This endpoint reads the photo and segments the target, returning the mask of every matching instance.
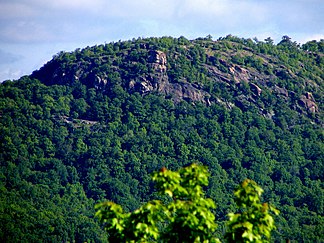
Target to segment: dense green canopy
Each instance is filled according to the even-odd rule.
[[[206,195],[215,201],[217,208],[214,213],[218,227],[218,235],[223,235],[227,213],[235,211],[232,191],[247,177],[255,181],[264,189],[263,198],[281,211],[276,221],[277,229],[273,234],[273,240],[291,239],[300,242],[319,242],[323,240],[324,230],[323,210],[324,206],[323,183],[324,160],[323,105],[324,54],[323,41],[313,41],[300,46],[286,37],[276,46],[268,38],[265,42],[228,36],[215,41],[208,37],[190,41],[185,38],[151,38],[105,44],[58,54],[41,69],[16,81],[7,81],[0,84],[0,240],[6,242],[36,242],[89,241],[106,242],[107,236],[94,217],[94,204],[106,199],[122,205],[126,211],[131,211],[148,201],[159,198],[151,181],[151,173],[163,167],[174,170],[195,162],[208,166],[210,174]]]

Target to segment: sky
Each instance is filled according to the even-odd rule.
[[[257,37],[260,41],[270,36],[276,43],[280,41],[282,36],[287,35],[294,41],[302,44],[308,41],[324,39],[324,0],[3,0],[0,3],[0,82],[8,79],[14,80],[24,75],[28,75],[41,67],[60,51],[72,51],[79,48],[141,37],[156,37],[167,36],[178,37],[183,36],[189,39],[194,39],[211,35],[215,40],[230,34],[244,38],[252,38]]]

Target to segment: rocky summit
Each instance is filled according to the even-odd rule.
[[[323,57],[323,53],[315,53],[302,49],[288,39],[284,39],[276,46],[272,44],[261,42],[256,43],[250,39],[241,39],[231,36],[214,41],[210,39],[202,38],[191,41],[181,38],[171,40],[179,43],[176,48],[160,43],[163,38],[155,43],[153,39],[139,39],[134,42],[119,42],[80,49],[70,53],[62,52],[58,54],[42,68],[30,75],[46,84],[71,84],[78,82],[105,91],[109,90],[116,83],[129,92],[138,92],[143,96],[156,91],[177,103],[184,100],[195,103],[199,102],[209,105],[214,102],[221,104],[231,103],[241,109],[248,109],[253,106],[266,116],[270,116],[274,111],[265,99],[269,96],[275,96],[277,100],[288,104],[290,108],[306,115],[316,114],[322,118],[323,92],[323,72],[321,68]],[[223,88],[225,92],[213,92],[217,88]],[[226,97],[225,93],[231,93],[231,98]],[[310,69],[309,75],[302,75]],[[316,72],[310,71],[314,68]]]

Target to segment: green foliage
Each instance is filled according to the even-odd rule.
[[[215,231],[217,226],[215,222],[215,217],[211,210],[215,208],[215,204],[213,200],[205,197],[201,186],[208,186],[208,173],[206,167],[197,164],[193,164],[174,172],[169,170],[164,167],[158,172],[153,173],[153,179],[156,183],[159,191],[162,195],[167,195],[170,197],[164,202],[157,200],[150,201],[131,213],[124,213],[121,206],[112,202],[104,202],[96,205],[97,210],[96,215],[103,224],[105,229],[109,233],[109,242],[148,242],[153,240],[160,242],[221,242],[215,236]],[[263,190],[253,181],[246,179],[235,192],[237,206],[244,208],[241,214],[229,214],[228,230],[225,236],[227,242],[268,242],[272,230],[275,229],[274,220],[268,211],[273,211],[276,215],[280,212],[266,203],[260,204],[260,197]]]
[[[225,237],[228,242],[269,242],[271,235],[271,231],[275,228],[274,221],[273,217],[269,214],[269,210],[279,215],[279,211],[274,208],[266,203],[260,203],[260,197],[263,191],[261,187],[260,187],[253,181],[246,179],[234,193],[236,204],[241,208],[242,212],[237,214],[231,213],[229,215],[229,221],[227,225],[228,229]]]
[[[210,181],[205,194],[217,204],[217,210],[211,209],[218,219],[216,233],[219,238],[224,231],[228,212],[234,212],[232,189],[245,178],[251,178],[264,189],[263,197],[277,207],[281,213],[276,221],[279,233],[274,232],[272,240],[280,242],[284,237],[300,242],[321,241],[324,234],[323,205],[324,138],[323,133],[323,84],[324,76],[323,41],[312,41],[301,47],[286,37],[280,44],[273,44],[271,38],[264,41],[240,38],[231,35],[214,41],[209,37],[192,40],[171,37],[138,39],[115,42],[59,53],[39,70],[16,81],[7,81],[0,84],[0,232],[7,232],[0,236],[0,240],[6,242],[23,239],[27,241],[104,241],[107,233],[98,227],[91,211],[96,202],[105,199],[121,204],[126,212],[131,212],[155,198],[155,191],[149,175],[163,166],[174,170],[196,161],[209,167]],[[160,64],[150,56],[156,51],[163,52],[166,58],[165,69],[155,70]],[[169,91],[177,88],[175,93]]]
[[[159,172],[153,173],[153,179],[161,192],[170,196],[174,200],[163,209],[167,217],[169,224],[163,234],[163,239],[168,242],[170,241],[177,242],[216,242],[217,240],[213,235],[216,229],[215,217],[210,210],[215,208],[215,204],[212,199],[204,197],[202,186],[208,186],[208,176],[207,169],[204,167],[193,163],[192,165],[181,169],[175,173],[164,168]]]
[[[154,200],[145,204],[138,209],[131,213],[123,213],[121,206],[111,202],[104,202],[96,205],[97,210],[96,215],[104,225],[109,234],[109,241],[130,242],[146,242],[152,240],[167,242],[218,242],[214,235],[217,226],[215,222],[215,217],[211,211],[215,206],[213,200],[204,198],[202,186],[207,186],[208,182],[208,173],[205,167],[192,164],[191,166],[183,168],[175,172],[162,168],[162,170],[153,174],[153,179],[157,184],[159,192],[163,195],[168,195],[170,199],[164,199],[168,202],[164,203],[158,200]]]

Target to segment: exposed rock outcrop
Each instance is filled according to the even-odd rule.
[[[313,113],[317,113],[318,111],[318,107],[316,103],[315,102],[313,95],[309,92],[308,92],[304,95],[302,95],[299,101],[299,104],[303,106],[309,112]]]
[[[251,89],[254,94],[254,95],[259,96],[261,95],[262,89],[257,85],[253,83],[250,83],[250,85]]]
[[[242,81],[249,82],[251,78],[251,76],[247,69],[241,67],[237,65],[234,65],[229,67],[229,71],[233,74],[235,82],[237,83],[241,83]]]
[[[94,86],[97,88],[103,87],[107,85],[108,81],[106,78],[107,77],[101,77],[97,75],[94,75],[94,80],[93,80],[94,82]]]
[[[138,92],[142,95],[157,92],[169,98],[178,103],[184,100],[191,102],[201,102],[208,105],[212,102],[220,104],[230,109],[235,105],[246,111],[252,107],[257,108],[260,113],[272,119],[268,105],[273,106],[282,102],[288,102],[290,107],[303,114],[316,114],[316,118],[322,116],[322,100],[318,98],[317,103],[310,92],[300,96],[300,91],[306,87],[314,93],[315,97],[321,97],[322,88],[320,84],[321,77],[305,78],[302,71],[285,65],[276,56],[260,53],[250,47],[222,49],[222,45],[212,42],[207,45],[199,43],[199,48],[194,47],[195,41],[166,52],[155,48],[163,48],[144,41],[139,46],[125,45],[117,45],[113,55],[107,50],[101,48],[97,53],[94,48],[88,48],[86,54],[79,51],[72,53],[61,53],[39,70],[34,72],[31,76],[40,80],[47,85],[60,84],[74,85],[80,83],[104,92],[108,95],[113,94],[115,85],[129,92]],[[298,90],[296,91],[290,82],[298,81]],[[239,56],[242,58],[233,60],[233,56]],[[274,102],[277,98],[281,102]],[[236,46],[234,41],[231,45]],[[303,63],[299,64],[304,68]]]
[[[167,72],[167,57],[165,53],[161,51],[155,51],[150,51],[149,60],[149,65],[151,65],[153,69],[153,73],[148,75],[143,76],[135,80],[131,80],[128,86],[131,90],[139,92],[142,94],[145,94],[156,91],[172,98],[173,101],[177,103],[183,100],[194,102],[200,102],[210,104],[209,97],[211,96],[196,85],[189,83],[185,81],[177,83],[171,83],[168,77]]]
[[[156,51],[156,50],[154,51],[150,51],[150,54],[149,61],[151,64],[154,70],[158,72],[166,72],[167,68],[166,66],[167,62],[167,58],[165,53],[161,51]]]
[[[288,97],[288,91],[284,88],[282,88],[276,85],[274,88],[274,91],[278,94],[285,96],[283,97]]]

